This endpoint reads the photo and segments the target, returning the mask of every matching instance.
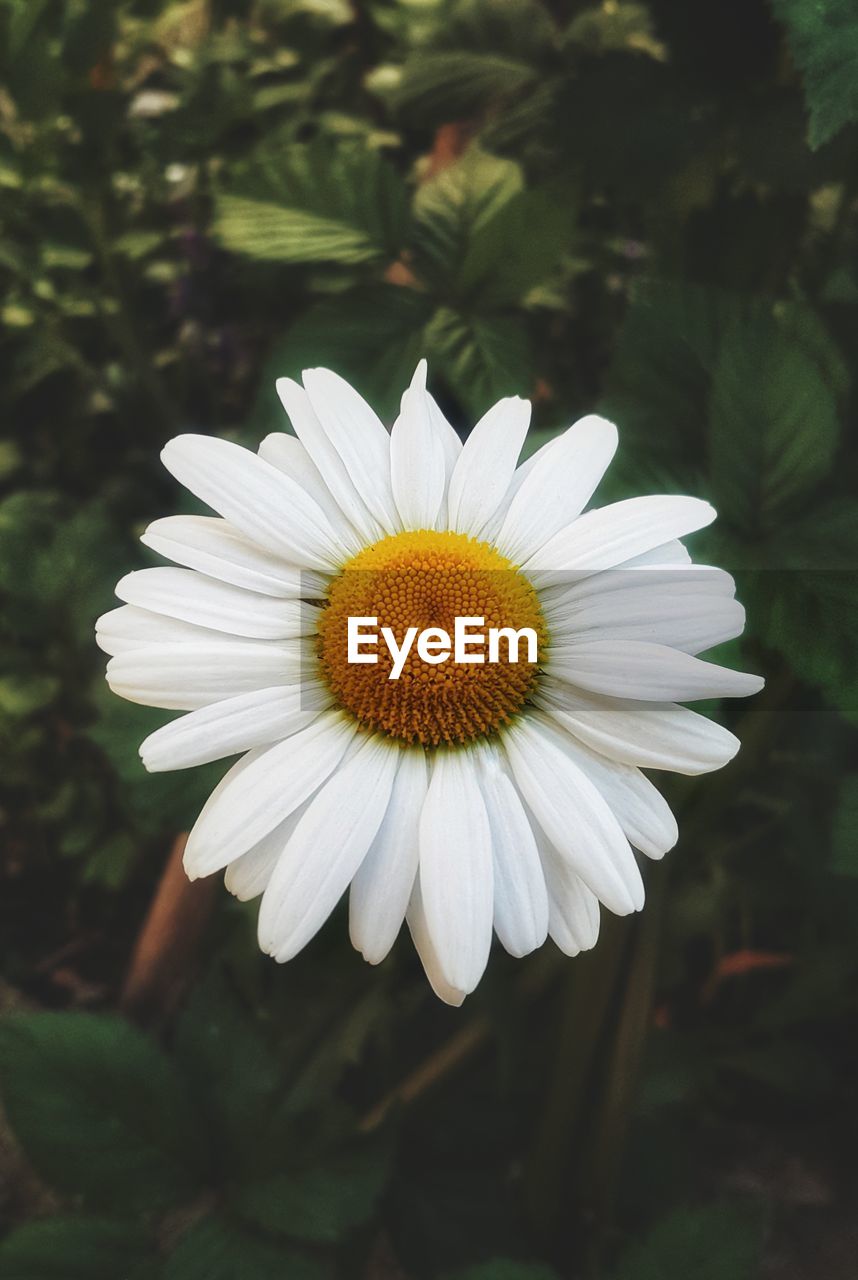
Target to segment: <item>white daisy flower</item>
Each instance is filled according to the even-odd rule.
[[[337,374],[318,368],[276,387],[296,433],[267,436],[256,455],[222,439],[187,434],[169,442],[161,455],[169,472],[218,514],[156,519],[141,540],[176,565],[129,573],[116,587],[123,605],[98,620],[112,690],[134,702],[186,712],[147,738],[139,751],[148,770],[182,769],[243,752],[208,799],[188,839],[184,866],[192,879],[225,870],[227,888],[243,901],[260,895],[259,942],[278,962],[292,958],[316,933],[348,889],[352,944],[374,965],[384,959],[406,920],[432,987],[443,1000],[457,1005],[475,988],[487,964],[493,931],[513,956],[529,954],[549,937],[570,956],[596,944],[600,903],[621,916],[643,907],[644,888],[636,853],[659,859],[677,840],[676,820],[642,767],[698,774],[724,766],[740,746],[733,734],[677,703],[755,693],[763,680],[701,661],[697,654],[742,632],[745,616],[728,573],[694,565],[679,539],[710,523],[716,514],[706,502],[682,495],[635,498],[584,512],[618,445],[615,426],[589,415],[517,466],[529,423],[530,404],[514,396],[490,408],[463,445],[427,390],[422,360],[389,433],[367,403]],[[488,628],[532,629],[538,653],[498,649],[492,662],[439,661],[403,649],[406,627],[454,629],[456,618],[481,618]],[[379,639],[374,662],[349,662],[348,619],[374,618],[401,650],[401,675],[393,680],[394,657]],[[486,658],[484,642],[467,651]]]

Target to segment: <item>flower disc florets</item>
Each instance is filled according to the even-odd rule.
[[[535,631],[540,655],[547,632],[537,595],[524,574],[490,545],[456,532],[423,530],[392,535],[364,549],[349,561],[331,583],[319,630],[319,658],[322,675],[339,703],[363,725],[405,742],[432,745],[463,743],[492,733],[521,710],[535,686],[539,663],[530,661],[527,646],[500,646],[498,660],[490,661],[487,638],[491,628]],[[387,648],[379,646],[375,664],[348,662],[347,630],[349,617],[376,617],[379,629],[389,626],[400,646],[409,627],[440,629],[453,636],[456,618],[484,618],[484,641],[469,644],[468,655],[484,661],[426,663],[412,645],[398,678],[390,679],[393,657]]]

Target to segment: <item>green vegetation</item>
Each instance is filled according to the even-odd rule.
[[[858,458],[854,361],[858,340],[858,22],[850,0],[544,0],[0,0],[0,252],[3,439],[0,443],[0,875],[0,1226],[0,1280],[557,1280],[848,1280],[855,1262],[848,1234],[858,1120],[854,1026],[858,970]],[[767,691],[748,705],[708,708],[743,737],[743,753],[720,775],[670,784],[682,832],[678,850],[649,873],[649,906],[640,920],[606,921],[597,951],[569,961],[550,948],[520,964],[495,954],[480,990],[455,1012],[431,997],[407,939],[374,971],[350,949],[342,912],[294,963],[280,969],[255,950],[255,909],[197,884],[184,901],[162,876],[174,839],[188,828],[223,766],[150,777],[137,759],[137,743],[166,717],[110,696],[91,631],[120,574],[153,561],[136,540],[145,523],[187,501],[158,463],[161,445],[182,429],[253,443],[285,424],[273,378],[328,364],[353,381],[389,419],[421,354],[442,407],[463,431],[496,398],[514,392],[534,399],[533,447],[595,407],[618,422],[621,452],[599,498],[664,490],[710,497],[721,518],[692,548],[736,573],[749,627],[726,660],[767,675]],[[138,945],[157,887],[172,919],[144,991]]]

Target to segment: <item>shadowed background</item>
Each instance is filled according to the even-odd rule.
[[[671,0],[540,3],[535,0],[187,0],[0,0],[0,257],[4,433],[0,447],[0,742],[0,1097],[0,1280],[753,1280],[848,1280],[858,1251],[855,996],[858,971],[858,600],[854,356],[858,334],[858,17],[850,0]],[[254,904],[239,905],[215,882],[185,883],[181,839],[224,766],[150,777],[137,759],[138,741],[168,717],[110,696],[91,631],[121,573],[153,562],[136,540],[148,520],[192,507],[158,462],[163,442],[186,429],[250,444],[286,425],[273,378],[326,364],[353,381],[388,421],[422,354],[438,401],[462,433],[498,397],[517,392],[535,402],[529,451],[593,408],[618,422],[621,450],[597,500],[655,491],[711,498],[721,517],[691,548],[736,573],[749,631],[717,656],[767,676],[767,690],[747,705],[707,705],[745,744],[736,762],[708,779],[663,779],[683,834],[665,864],[648,867],[648,908],[635,920],[605,919],[598,949],[572,961],[549,945],[523,963],[495,953],[479,991],[454,1011],[432,997],[407,938],[373,971],[349,948],[344,909],[286,969],[257,954]]]

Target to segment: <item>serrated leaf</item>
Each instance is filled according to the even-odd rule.
[[[58,1216],[28,1223],[9,1234],[0,1246],[0,1280],[138,1280],[142,1280],[153,1257],[152,1248],[138,1225],[109,1219],[80,1216]]]
[[[277,1176],[243,1187],[234,1199],[234,1207],[246,1219],[274,1232],[309,1242],[334,1244],[352,1229],[369,1220],[384,1189],[389,1174],[387,1151],[377,1144],[366,1144],[354,1150],[336,1155],[319,1167]]]
[[[460,0],[439,10],[440,19],[430,41],[407,58],[393,102],[423,125],[472,117],[482,109],[516,102],[542,79],[545,60],[555,45],[555,32],[550,16],[536,0]]]
[[[851,0],[773,0],[775,15],[785,24],[790,48],[803,77],[805,93],[810,115],[808,135],[811,147],[817,148],[829,140],[845,126],[858,120],[858,14]]]
[[[659,1223],[642,1243],[633,1246],[622,1258],[613,1280],[686,1280],[693,1275],[696,1280],[749,1280],[755,1275],[761,1252],[761,1224],[753,1214],[727,1206],[711,1206],[698,1209],[680,1209]]]
[[[538,80],[538,71],[534,66],[517,57],[489,51],[454,50],[418,52],[406,61],[401,80],[393,97],[396,107],[422,120],[448,120],[467,117],[493,101],[511,99],[523,93]]]
[[[558,191],[534,190],[517,193],[480,227],[473,230],[458,282],[457,292],[480,309],[517,303],[529,292],[548,278],[564,252],[570,248],[575,224],[569,194]],[[525,243],[528,251],[521,252]]]
[[[620,427],[621,437],[651,459],[655,453],[674,462],[698,460],[701,438],[700,426],[704,413],[712,375],[723,335],[744,313],[746,304],[732,294],[692,284],[654,283],[642,289],[634,299],[622,327],[599,410]]]
[[[774,314],[782,331],[795,340],[809,358],[815,362],[821,375],[838,398],[842,398],[847,394],[850,384],[849,370],[841,352],[817,313],[808,307],[795,302],[778,302],[774,308]]]
[[[837,874],[854,877],[858,875],[858,775],[852,775],[843,780],[835,814],[832,836],[831,870]]]
[[[302,1254],[286,1244],[280,1244],[243,1230],[227,1218],[208,1217],[187,1232],[165,1264],[162,1280],[282,1280],[329,1280],[333,1273],[331,1265],[322,1259]]]
[[[723,340],[714,372],[710,414],[710,459],[714,499],[721,514],[740,528],[755,532],[771,529],[817,486],[830,470],[840,431],[835,397],[814,360],[769,316],[735,324]]]
[[[849,380],[842,356],[816,314],[800,304],[748,298],[715,288],[659,282],[646,286],[634,300],[623,326],[599,410],[619,426],[625,458],[650,468],[656,462],[675,471],[711,465],[719,512],[754,533],[808,494],[829,469],[839,432],[835,396],[845,391]],[[708,460],[702,453],[708,442]]]
[[[506,315],[466,316],[447,308],[440,308],[426,330],[427,354],[472,418],[476,419],[501,397],[514,394],[529,396],[533,381],[533,360],[529,334],[520,318]]]
[[[345,143],[336,146],[321,142],[290,148],[276,156],[276,164],[263,156],[242,189],[220,195],[216,201],[212,233],[224,247],[255,259],[288,263],[334,263],[353,266],[395,257],[404,240],[407,215],[404,187],[397,173],[379,154],[363,144]]]
[[[288,375],[300,381],[302,371],[307,367],[328,366],[350,381],[384,418],[391,419],[421,357],[427,354],[423,333],[433,311],[425,295],[413,289],[388,284],[356,289],[342,296],[319,302],[294,324],[284,339],[274,348],[260,382],[262,400],[255,412],[256,425],[265,430],[285,429],[288,422],[274,390],[275,378]]]
[[[132,1210],[169,1203],[194,1189],[198,1161],[204,1165],[201,1134],[195,1129],[190,1103],[168,1061],[152,1042],[120,1018],[79,1013],[11,1014],[0,1023],[0,1077],[3,1100],[12,1129],[35,1167],[48,1182],[63,1190],[78,1193],[94,1205]]]
[[[261,1136],[271,1126],[271,1100],[282,1080],[284,1068],[267,1045],[249,1011],[242,1007],[236,995],[221,975],[211,974],[193,993],[178,1023],[175,1040],[175,1053],[178,1062],[197,1091],[228,1162],[231,1178],[238,1177],[242,1169],[254,1169]]]
[[[121,783],[120,800],[133,824],[140,831],[153,834],[188,829],[196,818],[203,804],[228,766],[228,762],[220,761],[191,770],[150,774],[143,767],[138,751],[141,741],[171,718],[164,710],[132,704],[114,695],[100,674],[95,679],[90,696],[96,719],[84,731],[87,738],[101,749]]]
[[[378,250],[368,233],[345,222],[300,209],[292,209],[269,202],[227,195],[218,198],[212,230],[214,237],[226,248],[253,258],[284,263],[335,262],[347,265],[354,265],[371,261],[378,256]]]
[[[497,157],[472,147],[457,161],[419,188],[414,204],[415,222],[413,236],[415,269],[437,295],[447,290],[456,295],[474,241],[510,201],[523,190],[523,177],[520,167],[512,161]]]
[[[769,647],[783,655],[799,678],[821,689],[829,702],[847,719],[858,723],[858,680],[855,673],[854,656],[858,642],[858,502],[840,498],[818,506],[768,544],[763,544],[757,555],[762,570],[743,577],[742,591],[756,635]]]

